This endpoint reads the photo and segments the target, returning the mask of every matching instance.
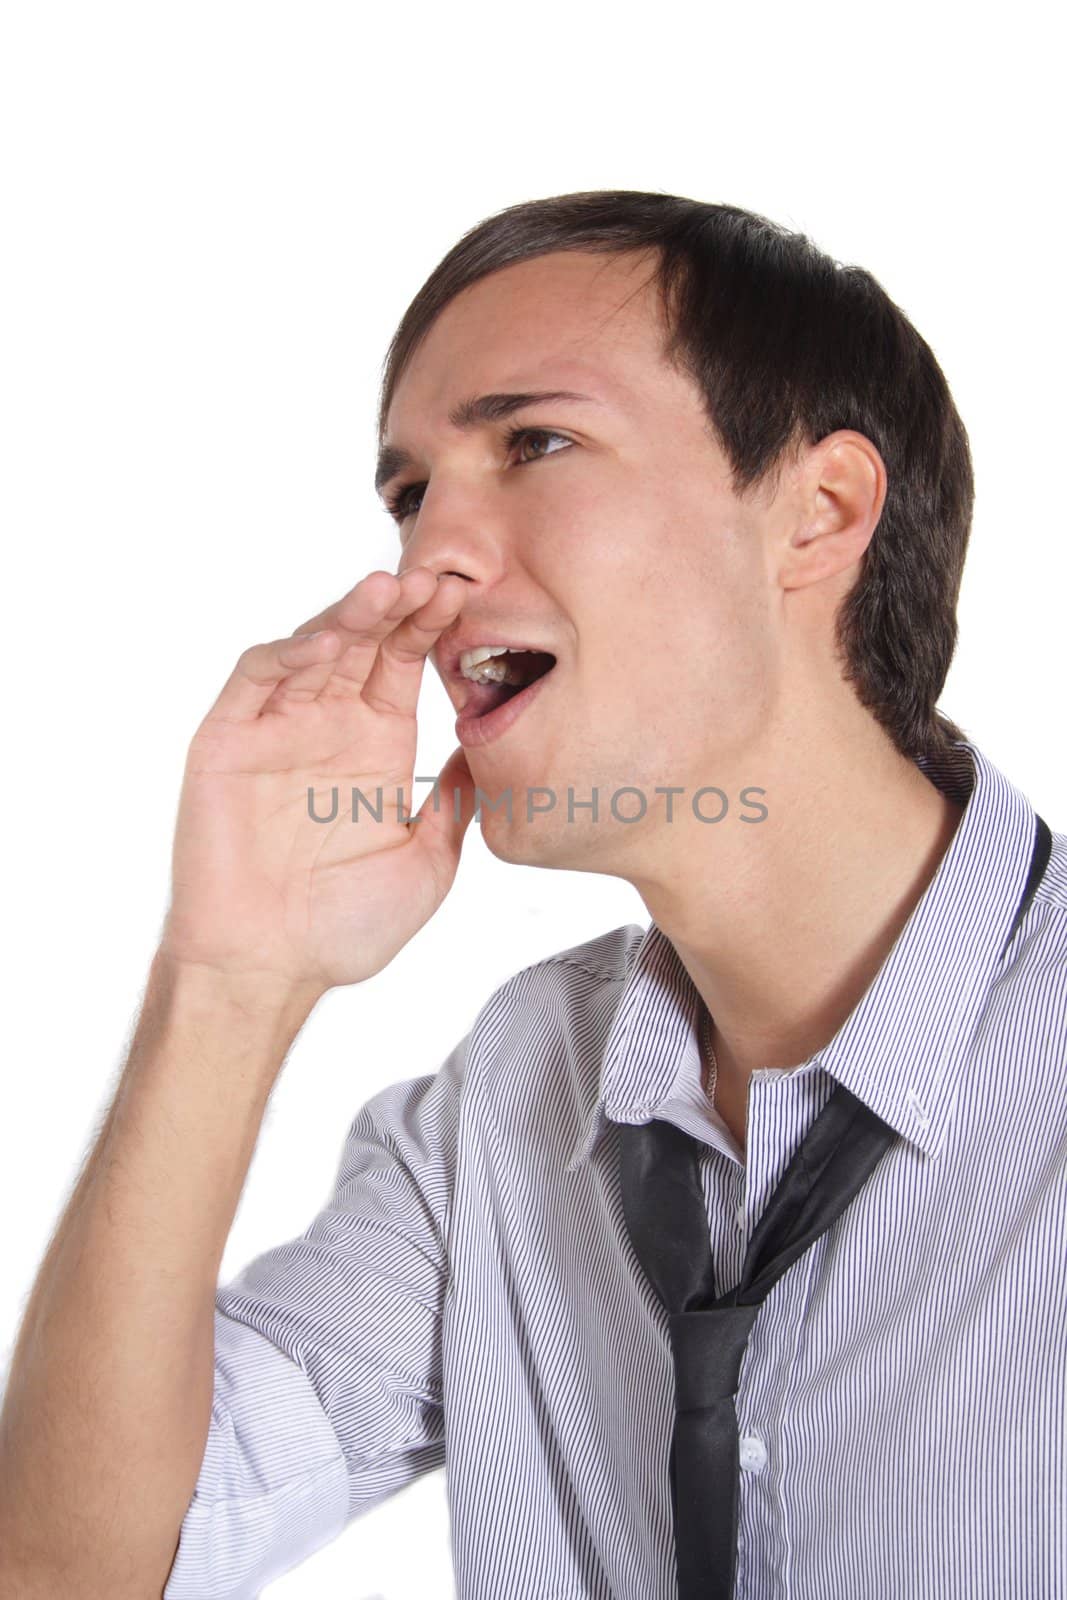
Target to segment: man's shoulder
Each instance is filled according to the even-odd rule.
[[[585,941],[553,953],[522,971],[532,971],[541,966],[565,982],[569,971],[580,971],[595,979],[607,979],[623,983],[629,974],[639,946],[646,936],[647,929],[637,924],[624,924],[603,932]]]
[[[544,1053],[580,1038],[583,1054],[594,1045],[594,1036],[606,1032],[647,929],[635,924],[624,924],[603,932],[583,942],[553,952],[517,970],[494,989],[479,1010],[471,1033],[471,1053],[484,1062],[486,1056],[497,1059],[534,1044]]]
[[[624,924],[603,932],[583,942],[549,954],[516,971],[493,992],[488,1004],[534,993],[587,993],[591,985],[622,985],[630,973],[637,951],[648,930],[636,924]]]
[[[648,929],[626,923],[525,965],[496,987],[480,1009],[468,1039],[463,1088],[466,1110],[463,1124],[468,1137],[488,1121],[516,1153],[515,1162],[529,1162],[574,1146],[596,1101],[603,1055],[631,972]]]

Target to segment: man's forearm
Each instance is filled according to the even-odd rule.
[[[202,968],[176,967],[157,953],[128,1059],[107,1120],[41,1265],[19,1332],[0,1418],[0,1597],[79,1594],[80,1600],[160,1592],[171,1565],[181,1524],[197,1480],[210,1423],[214,1364],[214,1299],[221,1260],[273,1085],[293,1040],[319,997],[314,991],[288,989],[265,978],[225,979]]]

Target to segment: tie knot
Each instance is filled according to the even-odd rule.
[[[676,1385],[676,1408],[678,1412],[704,1409],[736,1394],[742,1360],[752,1326],[760,1308],[759,1303],[752,1305],[732,1305],[716,1306],[703,1310],[671,1314],[669,1318],[669,1333],[674,1360]]]

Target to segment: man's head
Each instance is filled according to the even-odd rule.
[[[803,239],[746,212],[660,195],[610,192],[537,201],[494,216],[459,241],[406,312],[388,353],[378,427],[382,444],[411,458],[384,487],[401,508],[402,563],[461,573],[470,589],[461,617],[434,653],[443,670],[455,644],[523,642],[553,652],[558,663],[513,730],[468,754],[475,781],[488,793],[511,789],[515,819],[482,815],[489,846],[506,858],[621,873],[666,809],[657,785],[694,790],[731,779],[759,785],[760,756],[818,720],[864,706],[904,756],[917,757],[961,732],[935,710],[955,643],[955,607],[970,520],[972,485],[966,437],[932,353],[868,274],[837,266]],[[449,413],[478,395],[565,389],[589,398],[529,403],[506,417],[457,428]],[[610,794],[626,786],[646,796],[645,820],[625,827],[605,815]],[[525,795],[537,785],[557,794],[553,815],[526,822]],[[600,824],[581,808],[568,820],[567,789],[580,801],[600,791]],[[619,801],[624,816],[642,811],[634,796]],[[517,426],[540,432],[506,443]],[[457,703],[465,685],[447,684]]]

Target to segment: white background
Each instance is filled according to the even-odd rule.
[[[490,212],[523,199],[589,188],[653,189],[742,205],[806,232],[835,257],[870,268],[935,349],[972,438],[978,493],[956,659],[941,703],[1059,831],[1067,827],[1067,778],[1061,753],[1064,554],[1059,74],[1038,7],[658,6],[625,17],[615,6],[451,5],[427,11],[328,4],[36,4],[7,4],[0,23],[0,506],[6,569],[3,645],[5,1028],[0,1134],[0,1350],[6,1361],[38,1265],[117,1078],[166,905],[172,828],[187,741],[245,645],[286,634],[377,566],[395,569],[399,549],[372,492],[375,400],[385,346],[410,299],[457,236]],[[647,921],[637,894],[620,881],[505,866],[470,829],[456,886],[438,915],[370,985],[329,993],[303,1031],[275,1091],[223,1263],[224,1280],[260,1251],[302,1232],[330,1192],[345,1131],[359,1105],[384,1085],[435,1070],[495,986],[519,967],[619,923]],[[269,1589],[278,1599],[452,1596],[443,1474],[415,1483]],[[424,679],[417,772],[437,772],[454,744],[448,699],[432,670]]]

